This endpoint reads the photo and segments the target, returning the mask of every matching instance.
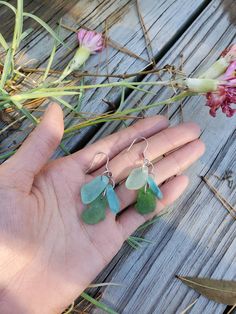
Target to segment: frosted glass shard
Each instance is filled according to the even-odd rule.
[[[127,179],[125,184],[127,188],[127,189],[134,190],[138,190],[144,186],[146,184],[148,176],[148,167],[144,166],[145,167],[136,168],[131,171]]]
[[[120,203],[118,198],[111,184],[108,184],[107,188],[106,189],[106,195],[109,207],[111,211],[115,214],[117,214],[120,210]]]
[[[107,186],[109,182],[109,180],[107,176],[97,176],[97,177],[88,183],[82,186],[81,191],[81,200],[83,204],[88,204],[92,202],[104,191]]]
[[[149,186],[149,187],[158,199],[162,199],[163,197],[163,195],[160,189],[157,185],[154,180],[151,176],[148,176],[147,181],[147,182]]]

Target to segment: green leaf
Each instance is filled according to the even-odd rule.
[[[159,217],[161,217],[167,214],[169,212],[167,211],[160,214],[161,215],[156,216],[150,220],[146,222],[137,229],[137,231],[139,231],[145,229],[151,225],[153,224],[161,218]]]
[[[24,16],[31,18],[37,22],[44,28],[48,31],[47,32],[51,34],[53,38],[59,42],[60,44],[65,45],[65,44],[60,38],[54,30],[53,32],[53,29],[46,23],[41,19],[35,15],[30,13],[24,12],[23,15]]]
[[[107,313],[112,314],[117,314],[119,313],[115,311],[110,308],[106,305],[98,301],[87,294],[88,293],[83,292],[81,295],[81,297],[88,301],[97,307],[101,309]]]
[[[5,40],[5,39],[1,33],[0,34],[0,43],[3,47],[5,50],[6,52],[9,48],[9,47],[6,41]]]
[[[22,16],[23,16],[31,18],[37,22],[51,34],[54,38],[55,39],[60,43],[65,46],[65,44],[53,30],[50,26],[41,19],[35,15],[30,13],[24,12],[23,11]],[[0,4],[4,5],[11,9],[16,15],[17,13],[17,11],[15,7],[5,1],[0,1]],[[23,0],[19,0],[17,1],[22,1],[23,3]]]
[[[82,220],[87,224],[96,224],[101,221],[105,219],[105,212],[107,205],[106,199],[100,195],[98,198],[91,203],[89,205],[83,212],[81,216]]]
[[[55,100],[59,102],[67,108],[71,110],[72,111],[76,112],[76,111],[73,107],[73,106],[68,103],[68,102],[63,99],[59,97],[53,97]]]
[[[152,189],[146,188],[144,187],[139,190],[137,198],[137,201],[135,205],[136,210],[141,214],[147,214],[152,212],[155,211],[156,207],[156,198],[154,194],[151,190]]]
[[[17,11],[15,7],[7,2],[5,1],[0,1],[0,4],[7,6],[9,8],[16,14]]]
[[[32,28],[30,28],[26,30],[21,34],[20,41],[24,40],[29,34],[33,32],[34,29]]]
[[[15,21],[15,26],[13,38],[12,43],[13,56],[18,47],[19,47],[22,34],[23,26],[23,0],[17,0],[17,7]]]
[[[9,48],[7,52],[6,58],[5,59],[4,66],[1,78],[0,84],[0,88],[4,88],[4,86],[7,80],[10,76],[12,69],[12,53],[13,53],[11,48]]]
[[[35,125],[39,124],[38,123],[38,121],[36,117],[34,117],[34,115],[29,112],[22,104],[16,101],[12,101],[12,102],[17,109],[26,117]]]
[[[217,280],[208,278],[187,277],[175,276],[179,279],[185,284],[207,298],[216,302],[225,304],[232,305],[236,304],[236,281]]]

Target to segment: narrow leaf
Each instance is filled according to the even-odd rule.
[[[88,301],[97,307],[101,309],[107,313],[112,314],[118,314],[118,313],[110,308],[106,305],[98,301],[87,294],[88,293],[83,292],[81,295],[81,297]]]
[[[217,280],[213,279],[206,278],[188,277],[175,276],[179,279],[185,284],[195,290],[199,293],[207,298],[216,302],[225,304],[232,305],[236,304],[236,281]]]
[[[28,28],[30,29],[27,29],[21,34],[20,41],[24,40],[29,34],[33,32],[34,29],[32,28]]]
[[[0,4],[7,6],[9,8],[16,14],[17,11],[15,7],[7,2],[5,1],[0,1]]]
[[[12,102],[17,109],[27,118],[34,124],[32,125],[37,125],[38,123],[38,121],[36,117],[34,117],[34,115],[29,112],[22,104],[16,101],[12,101]]]
[[[51,34],[53,38],[63,45],[65,45],[64,43],[53,29],[46,23],[41,19],[35,15],[30,13],[24,12],[23,15],[24,16],[28,17],[33,19],[41,25],[41,26],[47,30],[47,32]]]
[[[5,50],[7,51],[9,48],[9,47],[5,39],[1,33],[0,34],[0,43]]]
[[[6,58],[5,59],[4,66],[1,78],[0,87],[0,88],[4,88],[4,86],[12,70],[12,50],[10,47],[7,52]]]
[[[12,48],[14,53],[12,54],[14,54],[18,47],[19,47],[22,33],[23,27],[23,0],[17,0],[17,8],[15,20],[15,26],[13,38],[12,44]]]

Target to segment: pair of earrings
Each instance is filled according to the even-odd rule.
[[[104,153],[100,152],[95,155],[101,154],[105,155],[107,159],[105,167],[105,170],[102,175],[98,176],[88,183],[82,186],[81,191],[81,202],[88,207],[83,211],[81,216],[83,221],[87,224],[96,224],[106,218],[106,208],[109,207],[112,213],[116,215],[120,210],[120,203],[115,191],[115,182],[112,176],[112,174],[108,167],[109,161],[109,157]],[[146,152],[148,148],[148,142],[146,138],[142,137],[134,139],[127,151],[129,151],[137,140],[140,139],[145,140],[146,146],[142,154],[143,156],[143,166],[133,169],[126,180],[125,185],[128,190],[138,190],[137,200],[135,206],[136,210],[141,214],[147,214],[153,212],[156,207],[156,199],[162,199],[162,193],[159,188],[155,183],[153,170],[154,168],[153,164],[146,158]],[[151,167],[151,171],[149,171],[149,167]],[[90,167],[91,169],[94,163]]]

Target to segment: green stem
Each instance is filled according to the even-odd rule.
[[[120,116],[125,116],[129,114],[157,107],[157,106],[169,104],[176,102],[186,97],[190,96],[194,96],[197,94],[189,91],[187,92],[183,92],[175,96],[168,99],[145,106],[129,109],[123,111],[119,111],[114,114],[111,115],[111,119],[110,120],[119,120]],[[109,117],[101,119],[99,117],[98,120],[87,121],[85,124],[79,124],[66,129],[63,134],[67,134],[78,130],[84,127],[89,127],[87,126],[95,125],[99,123],[108,122],[109,120]]]
[[[86,293],[84,291],[81,295],[81,297],[88,301],[97,307],[101,309],[110,314],[117,314],[119,313],[115,311],[109,308],[109,307],[93,298]]]

